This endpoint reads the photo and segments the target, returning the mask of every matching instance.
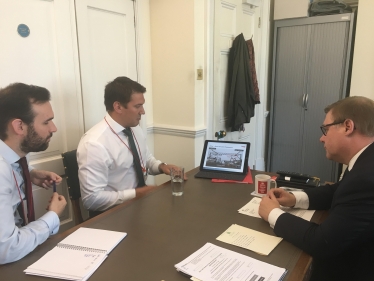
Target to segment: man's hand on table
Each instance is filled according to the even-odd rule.
[[[263,197],[259,207],[259,215],[266,221],[268,221],[268,218],[271,211],[276,208],[280,208],[280,205],[288,207],[292,207],[296,204],[296,200],[295,196],[291,193],[288,192],[281,188],[276,188],[274,189],[270,189],[266,196]]]

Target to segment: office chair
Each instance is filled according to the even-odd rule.
[[[75,221],[76,224],[79,224],[83,222],[79,201],[81,197],[80,189],[80,185],[78,175],[78,165],[76,155],[76,150],[72,150],[64,153],[62,153],[62,157],[64,166],[66,179],[68,187],[69,196],[71,200],[72,204]]]

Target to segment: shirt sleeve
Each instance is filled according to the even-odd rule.
[[[43,243],[50,235],[58,232],[60,222],[56,213],[52,211],[48,212],[36,221],[32,222],[25,226],[19,228],[15,223],[15,213],[14,209],[20,201],[18,193],[13,189],[16,188],[13,180],[11,168],[0,165],[0,177],[1,181],[0,194],[0,264],[3,264],[16,261],[22,258],[35,249],[39,245]]]
[[[308,209],[309,205],[309,200],[308,196],[305,192],[299,191],[294,191],[296,192],[292,192],[296,199],[296,203],[294,207],[294,208],[307,209]],[[268,221],[271,227],[274,228],[275,225],[280,215],[281,215],[285,212],[279,208],[274,208],[269,214]]]
[[[160,174],[159,168],[158,168],[159,166],[162,162],[159,160],[155,159],[155,158],[152,154],[148,153],[147,154],[147,165],[149,172],[150,175],[156,175]],[[147,149],[148,151],[148,148]]]
[[[146,156],[147,154],[146,162],[146,166],[150,175],[156,175],[161,174],[158,167],[163,162],[159,160],[158,160],[151,154],[149,149],[147,145],[146,144],[146,139],[144,136],[143,140],[146,147]]]
[[[295,191],[291,193],[295,196],[296,200],[296,203],[294,207],[294,208],[307,209],[309,208],[309,198],[307,194],[305,192],[301,191]]]
[[[275,225],[277,220],[281,214],[285,213],[285,212],[279,208],[276,208],[272,210],[269,214],[268,221],[270,225],[270,227],[274,228]]]
[[[88,210],[95,211],[101,211],[106,210],[111,207],[122,203],[136,197],[135,189],[117,191],[111,190],[105,190],[108,184],[109,167],[111,163],[111,160],[105,148],[99,142],[83,142],[78,146],[77,155],[79,170],[79,177],[83,204]]]

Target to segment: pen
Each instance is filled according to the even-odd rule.
[[[57,182],[53,181],[53,192],[56,192],[56,183]]]

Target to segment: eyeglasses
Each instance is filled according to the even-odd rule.
[[[341,121],[339,121],[324,125],[320,126],[320,128],[324,136],[325,134],[325,137],[328,131],[328,127],[332,126],[333,125],[341,124],[345,122],[345,120]]]

